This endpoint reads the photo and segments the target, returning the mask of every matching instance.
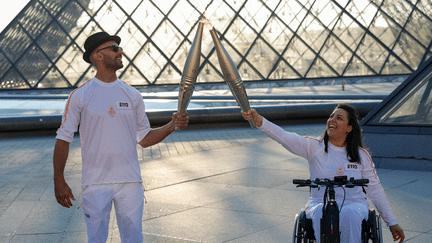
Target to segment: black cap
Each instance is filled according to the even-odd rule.
[[[106,42],[113,40],[118,44],[120,44],[121,40],[121,38],[117,36],[110,36],[108,33],[104,32],[99,32],[92,35],[87,38],[84,44],[85,52],[83,56],[84,61],[88,62],[86,63],[91,63],[90,60],[90,55],[97,47]]]

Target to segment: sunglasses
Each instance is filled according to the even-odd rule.
[[[123,48],[116,44],[113,44],[113,45],[102,48],[96,51],[98,52],[105,49],[112,48],[112,49],[114,52],[118,52],[119,50],[123,51]]]

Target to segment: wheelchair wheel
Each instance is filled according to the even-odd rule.
[[[372,209],[369,214],[368,225],[369,223],[368,237],[369,235],[368,239],[369,239],[374,243],[382,243],[382,232],[380,216],[375,213],[377,212],[373,209]]]
[[[382,229],[380,217],[378,214],[376,218],[377,222],[377,229],[378,233],[377,231],[378,238],[376,242],[379,243],[383,243],[382,233]]]
[[[301,229],[299,228],[301,228],[299,220],[299,214],[296,214],[295,217],[294,221],[293,238],[292,243],[301,243],[301,239],[298,235]]]

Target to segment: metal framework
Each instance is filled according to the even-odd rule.
[[[74,88],[93,77],[95,69],[82,60],[84,40],[90,35],[101,30],[120,36],[125,53],[124,60],[125,67],[117,73],[123,81],[136,86],[178,84],[189,47],[193,40],[198,18],[206,9],[206,14],[220,34],[220,38],[239,70],[244,81],[258,81],[380,75],[410,74],[431,55],[432,41],[432,4],[430,0],[229,0],[166,0],[162,1],[148,0],[32,0],[0,34],[0,90],[17,89]],[[206,33],[203,37],[202,54],[198,83],[224,82],[210,35]]]

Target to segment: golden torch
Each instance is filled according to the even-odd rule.
[[[244,87],[243,82],[237,69],[235,65],[227,52],[220,41],[217,35],[216,31],[213,26],[210,31],[215,47],[217,54],[220,66],[222,70],[225,82],[227,83],[231,91],[237,102],[243,111],[247,111],[251,110],[246,91]],[[250,118],[249,123],[252,128],[257,128],[254,120]]]
[[[198,24],[198,29],[193,42],[188,53],[187,57],[181,78],[179,90],[178,111],[179,114],[183,113],[187,108],[193,93],[196,81],[199,71],[200,59],[201,53],[201,49],[202,35],[204,26],[204,22],[200,20]],[[176,127],[176,131],[180,129]]]

